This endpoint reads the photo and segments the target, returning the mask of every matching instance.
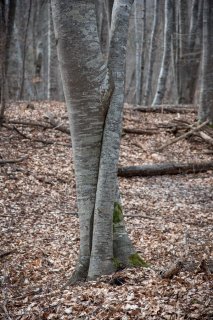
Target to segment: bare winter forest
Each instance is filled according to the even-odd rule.
[[[213,245],[213,4],[211,0],[0,0],[0,267],[0,319],[9,320],[54,319],[181,320],[193,319],[204,320],[213,319]]]

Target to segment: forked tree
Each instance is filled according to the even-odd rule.
[[[69,114],[74,160],[80,229],[80,245],[79,258],[71,282],[88,279],[94,279],[103,274],[109,274],[120,266],[143,265],[143,261],[135,251],[125,229],[119,197],[117,177],[117,168],[119,153],[121,130],[121,124],[124,95],[125,62],[129,14],[134,0],[118,0],[114,1],[111,25],[111,35],[107,62],[103,57],[97,27],[96,0],[74,0],[70,1],[52,0],[52,8],[57,45],[57,49],[66,101]]]

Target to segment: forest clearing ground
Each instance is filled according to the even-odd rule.
[[[71,156],[73,150],[67,146],[34,142],[22,136],[9,125],[2,129],[0,137],[0,158],[5,159],[16,159],[28,154],[27,159],[22,162],[0,166],[0,253],[15,251],[0,259],[0,318],[5,319],[70,319],[195,319],[213,319],[212,275],[197,273],[195,269],[181,272],[171,280],[160,278],[159,272],[177,259],[186,256],[190,260],[200,262],[203,258],[212,259],[213,211],[213,178],[212,171],[196,174],[151,177],[119,178],[124,210],[126,214],[135,216],[125,218],[128,231],[139,253],[151,266],[146,269],[123,270],[110,277],[103,277],[100,281],[87,283],[68,288],[63,292],[58,291],[71,274],[77,257],[79,241],[78,219],[73,213],[77,213],[74,174]],[[139,135],[127,134],[123,135],[120,156],[120,166],[170,162],[178,162],[182,163],[193,162],[212,161],[212,155],[207,153],[209,145],[197,140],[182,140],[158,153],[156,149],[174,136],[163,129],[158,129],[159,133],[154,135]],[[6,113],[7,119],[28,120],[45,122],[50,113],[63,124],[67,124],[67,114],[62,103],[35,102],[31,104],[23,103],[11,104]],[[168,114],[140,113],[126,108],[124,115],[124,126],[143,129],[156,128],[159,123],[166,123],[176,118],[184,119],[193,122],[196,114],[175,115]],[[69,136],[55,130],[43,130],[42,128],[16,125],[19,131],[34,139],[50,140],[66,144],[70,143]],[[125,283],[121,286],[112,285],[114,277],[124,278]],[[139,214],[148,218],[139,218]]]

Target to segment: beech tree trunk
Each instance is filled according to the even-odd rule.
[[[58,62],[56,48],[56,41],[54,33],[53,26],[52,13],[50,0],[48,3],[48,95],[47,93],[48,100],[57,100],[58,94],[57,89],[58,87],[57,76],[56,72],[57,68],[53,67],[53,65],[57,66]]]
[[[116,264],[132,265],[132,254],[135,258],[135,252],[124,228],[122,211],[118,201],[117,182],[117,165],[118,161],[121,131],[121,122],[124,94],[125,58],[129,15],[133,0],[118,0],[114,1],[111,25],[111,36],[108,62],[107,65],[101,51],[100,39],[98,35],[96,15],[96,0],[77,0],[69,1],[52,0],[52,8],[54,20],[54,24],[57,41],[58,56],[61,70],[66,102],[70,118],[70,125],[74,158],[80,228],[80,249],[78,262],[71,280],[73,282],[88,279],[95,279],[100,275],[110,273],[116,269]],[[138,256],[137,261],[142,261]]]
[[[153,106],[157,105],[162,104],[163,98],[165,94],[166,88],[166,82],[169,69],[169,66],[171,58],[171,45],[173,26],[173,8],[174,4],[173,0],[165,0],[165,16],[164,37],[164,48],[162,62],[159,76],[157,86],[156,93],[154,99],[152,103]]]
[[[1,1],[0,4],[0,103],[1,101],[0,110],[0,128],[2,123],[5,107],[5,60],[6,40],[6,6],[5,1]]]
[[[136,98],[135,102],[137,106],[142,104],[142,97],[143,79],[144,65],[145,61],[145,57],[144,50],[145,52],[146,30],[146,0],[136,0],[134,3],[134,16],[135,38],[135,50],[136,54],[135,59],[135,77],[136,93],[135,98]]]
[[[151,35],[149,53],[148,62],[147,75],[147,79],[145,89],[143,104],[144,105],[148,106],[149,104],[149,99],[151,95],[151,86],[152,82],[153,70],[155,60],[157,45],[157,40],[156,38],[158,29],[159,13],[159,4],[160,4],[159,0],[155,0],[154,5],[153,22]]]
[[[203,30],[202,53],[201,77],[200,107],[199,110],[199,120],[202,122],[209,119],[210,124],[213,124],[213,2],[210,0],[204,0],[203,15]]]

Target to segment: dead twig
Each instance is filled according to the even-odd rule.
[[[194,128],[193,128],[189,131],[176,138],[171,140],[157,149],[157,151],[161,151],[170,145],[175,143],[193,134],[201,129],[206,125],[207,125],[209,121],[207,119],[206,121]]]
[[[14,126],[13,125],[13,129],[24,138],[33,142],[37,142],[42,143],[48,145],[59,145],[69,147],[71,147],[71,142],[70,144],[62,143],[50,140],[36,139],[34,139],[28,136],[22,132]]]
[[[124,217],[133,218],[139,218],[143,219],[156,220],[155,218],[150,217],[142,215],[130,215],[126,214],[128,215],[124,214]]]
[[[14,120],[5,119],[4,122],[6,124],[11,124],[27,126],[40,127],[46,130],[57,130],[59,131],[67,134],[70,135],[70,129],[67,127],[61,124],[58,124],[58,122],[54,121],[51,119],[48,124],[45,124],[38,122],[27,120],[26,121]]]
[[[123,133],[133,134],[142,135],[153,135],[158,133],[160,132],[156,131],[156,129],[150,129],[152,128],[144,130],[142,129],[129,128],[125,127],[127,128],[123,128]]]
[[[16,249],[12,250],[5,252],[0,253],[0,259],[5,257],[16,252]]]
[[[21,158],[15,159],[0,159],[0,165],[3,165],[9,163],[18,163],[23,161],[28,158],[28,155],[22,157]]]

